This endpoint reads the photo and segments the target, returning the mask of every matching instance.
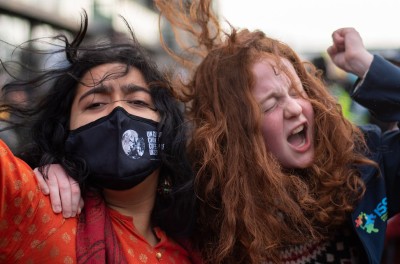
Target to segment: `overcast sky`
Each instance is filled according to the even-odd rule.
[[[331,33],[336,29],[342,27],[354,27],[359,31],[367,48],[372,49],[396,49],[400,47],[400,0],[337,0],[331,1],[319,0],[219,0],[218,6],[221,16],[224,17],[236,27],[262,30],[269,35],[287,43],[298,52],[317,52],[324,51],[331,44]]]

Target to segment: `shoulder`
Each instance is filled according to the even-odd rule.
[[[15,156],[7,145],[0,139],[0,174],[2,189],[6,188],[10,193],[20,192],[24,189],[28,188],[32,190],[36,189],[37,185],[34,177],[33,170],[22,160]]]
[[[2,201],[0,205],[0,222],[2,226],[7,228],[0,228],[0,237],[5,238],[4,243],[7,243],[7,248],[0,248],[0,256],[9,259],[16,253],[21,253],[20,258],[21,262],[30,262],[27,260],[39,260],[42,262],[51,256],[47,254],[43,254],[43,252],[49,252],[54,248],[63,248],[61,257],[68,253],[67,257],[74,258],[75,247],[74,246],[76,225],[77,221],[75,218],[66,221],[61,214],[54,214],[51,208],[49,197],[43,195],[38,186],[36,179],[32,170],[26,163],[14,155],[5,143],[0,140],[0,200]]]
[[[370,152],[376,152],[378,148],[381,143],[381,140],[382,132],[379,126],[371,124],[365,124],[367,125],[363,125],[359,126],[359,127],[363,133],[368,147]]]

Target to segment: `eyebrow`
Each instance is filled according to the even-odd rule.
[[[128,94],[140,91],[143,92],[150,94],[149,88],[147,88],[140,86],[132,84],[128,84],[130,85],[125,85],[121,87],[121,91],[122,90],[124,94]]]
[[[98,86],[93,88],[81,95],[78,102],[80,102],[87,97],[93,94],[109,94],[112,92],[112,88],[113,87],[102,84]],[[144,87],[132,84],[128,84],[130,85],[125,85],[120,88],[125,95],[128,94],[134,93],[139,91],[144,92],[150,94],[150,93],[149,89]]]
[[[282,94],[282,92],[280,91],[272,91],[262,98],[262,100],[260,100],[259,104],[263,104],[266,101],[272,98],[281,96]]]

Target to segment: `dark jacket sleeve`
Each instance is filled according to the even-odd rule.
[[[351,95],[354,100],[368,109],[374,117],[382,121],[389,122],[400,121],[400,68],[391,63],[380,56],[374,55],[374,59],[366,76],[362,81],[361,85],[354,90]]]

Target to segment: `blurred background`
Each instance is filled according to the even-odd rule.
[[[341,71],[333,65],[325,51],[331,43],[331,33],[341,27],[355,27],[360,33],[367,48],[374,53],[379,54],[397,64],[400,60],[400,36],[396,28],[400,23],[400,16],[396,15],[400,8],[400,0],[390,0],[373,1],[369,0],[338,0],[331,2],[312,0],[282,0],[278,1],[262,0],[233,1],[229,0],[216,0],[213,5],[225,29],[229,29],[226,21],[238,28],[260,29],[270,36],[287,43],[297,51],[304,60],[310,61],[322,71],[327,85],[342,106],[345,116],[357,124],[371,122],[379,124],[384,130],[391,124],[383,124],[369,115],[368,111],[352,101],[348,93],[354,82],[356,77]],[[161,68],[179,70],[162,48],[159,40],[158,13],[150,0],[0,0],[0,56],[2,60],[18,60],[39,66],[44,63],[29,53],[25,54],[14,47],[30,39],[49,37],[62,33],[71,36],[79,27],[82,10],[86,10],[89,18],[88,36],[112,38],[128,32],[120,16],[123,16],[129,22],[141,44],[145,47]],[[162,24],[162,34],[172,49],[175,45],[173,34],[167,24]],[[33,95],[22,93],[8,96],[6,100],[22,100]],[[46,43],[42,42],[43,47],[37,46],[33,47],[28,44],[27,48],[45,49]],[[5,80],[5,74],[0,71],[0,86]],[[51,58],[46,58],[46,63],[52,62]]]
[[[89,28],[88,35],[95,36],[107,36],[111,38],[116,34],[121,33],[127,33],[126,28],[119,16],[121,15],[126,18],[134,30],[139,40],[153,55],[158,56],[161,49],[159,44],[158,23],[158,15],[153,7],[153,2],[150,0],[36,0],[0,0],[0,39],[13,44],[20,44],[29,39],[54,36],[60,33],[69,34],[75,32],[79,27],[81,14],[83,9],[87,12],[89,19]],[[2,58],[10,55],[10,49],[1,49],[0,54]]]
[[[366,47],[371,50],[393,60],[399,60],[400,35],[395,31],[400,23],[400,18],[397,14],[400,9],[400,0],[383,0],[379,1],[365,0],[338,0],[331,2],[312,0],[281,0],[277,1],[263,0],[248,0],[244,1],[222,0],[215,0],[214,7],[222,22],[228,20],[234,27],[264,30],[266,34],[279,39],[287,43],[308,60],[321,57],[327,59],[325,51],[331,42],[331,32],[340,27],[355,27],[363,37]],[[151,0],[0,0],[0,39],[13,44],[20,44],[29,39],[52,36],[62,32],[74,32],[79,25],[81,10],[85,9],[89,17],[89,34],[95,36],[103,35],[110,36],[117,33],[126,33],[126,29],[119,15],[125,17],[131,25],[140,41],[156,59],[160,65],[168,65],[170,61],[161,48],[159,43],[158,22],[158,15]],[[167,40],[173,46],[173,37],[169,27],[164,25],[162,31]],[[10,55],[10,51],[13,47],[0,47],[0,58],[6,58]],[[330,69],[329,75],[337,74],[336,69]]]
[[[357,124],[371,122],[379,124],[385,130],[391,124],[383,124],[369,115],[368,111],[351,100],[348,92],[357,78],[340,70],[333,65],[325,51],[331,43],[331,33],[341,27],[355,27],[360,33],[368,49],[398,64],[400,60],[400,35],[395,28],[400,24],[400,16],[396,15],[400,8],[400,0],[382,0],[378,2],[369,0],[337,0],[333,2],[313,0],[282,0],[278,1],[262,0],[233,1],[229,0],[215,0],[213,6],[224,28],[228,29],[227,20],[232,25],[239,28],[260,29],[270,36],[287,43],[297,51],[304,60],[310,61],[322,71],[327,85],[342,106],[345,116]],[[162,49],[159,40],[159,27],[158,13],[150,0],[0,0],[0,57],[3,61],[10,60],[19,60],[39,67],[54,60],[47,58],[44,63],[30,53],[25,54],[15,47],[31,39],[51,37],[61,33],[71,36],[79,27],[82,10],[86,10],[89,18],[89,36],[111,38],[128,32],[120,16],[126,19],[134,31],[138,39],[162,69],[178,71],[178,67]],[[162,23],[162,34],[170,47],[175,48],[174,36],[168,25]],[[34,95],[23,93],[9,95],[5,100],[21,101]],[[46,49],[45,40],[34,47],[24,44],[26,48]],[[0,85],[5,82],[6,74],[0,72]]]
[[[221,16],[225,17],[235,25],[252,29],[259,29],[287,43],[297,51],[303,53],[313,53],[323,51],[331,44],[331,33],[339,27],[354,27],[360,32],[367,47],[371,49],[399,49],[400,35],[397,31],[400,20],[398,13],[400,9],[400,0],[382,0],[378,1],[366,0],[341,0],[329,1],[307,0],[281,0],[277,1],[263,0],[248,0],[244,1],[219,0],[219,5],[221,12]]]

